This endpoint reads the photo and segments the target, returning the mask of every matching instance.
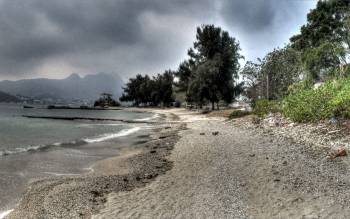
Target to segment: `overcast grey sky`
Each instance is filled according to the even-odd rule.
[[[269,51],[288,42],[289,37],[298,32],[301,25],[306,22],[306,15],[316,4],[316,0],[24,0],[0,0],[0,79],[12,79],[38,77],[62,78],[74,72],[82,75],[101,72],[116,73],[120,75],[125,79],[138,73],[159,73],[166,69],[176,69],[178,64],[186,58],[187,49],[192,46],[195,36],[195,28],[202,24],[212,24],[219,25],[240,41],[243,55],[249,60],[254,60],[258,57],[262,57]]]

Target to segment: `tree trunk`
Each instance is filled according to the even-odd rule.
[[[219,102],[217,102],[217,110],[219,110]]]
[[[267,73],[266,87],[267,88],[266,91],[266,95],[267,97],[265,98],[269,100],[269,76]]]
[[[212,110],[215,110],[214,100],[213,102],[212,100]]]

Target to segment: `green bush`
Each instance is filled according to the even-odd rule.
[[[338,80],[330,81],[326,83],[317,89],[307,88],[290,94],[284,98],[282,106],[283,112],[285,116],[297,122],[314,122],[320,120],[327,119],[333,117],[339,117],[350,118],[350,78],[345,80]]]
[[[250,112],[246,111],[238,110],[233,111],[229,116],[229,119],[233,119],[242,117],[250,114]]]
[[[260,116],[258,117],[263,117],[270,113],[280,112],[280,108],[279,105],[277,101],[272,101],[265,99],[260,99],[255,102],[253,113],[256,115]]]

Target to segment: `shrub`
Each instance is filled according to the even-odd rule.
[[[229,119],[239,118],[250,114],[250,112],[246,111],[239,110],[235,110],[229,115]]]
[[[319,120],[326,119],[333,117],[339,117],[350,118],[350,78],[345,80],[340,80],[330,81],[326,83],[317,89],[313,89],[309,88],[293,93],[289,94],[283,101],[283,114],[288,117],[294,121],[299,122],[314,122]]]
[[[332,116],[339,117],[350,118],[350,81],[346,81],[348,82],[342,82],[342,85],[337,85],[342,87],[341,88],[338,92],[334,94],[334,96],[332,99],[329,103],[329,104],[331,108],[332,106],[333,112]]]
[[[272,101],[265,99],[260,99],[255,102],[253,113],[258,116],[261,117],[263,117],[270,113],[280,112],[280,108],[279,105],[277,101]]]

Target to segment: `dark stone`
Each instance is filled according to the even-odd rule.
[[[151,150],[150,153],[156,153],[156,150]]]
[[[153,175],[151,174],[145,174],[145,178],[150,179],[154,178],[153,177]]]
[[[212,131],[212,135],[216,136],[217,135],[220,133],[217,131],[213,132]]]
[[[94,191],[90,191],[91,194],[96,197],[101,196],[102,196],[101,192],[93,190]]]

